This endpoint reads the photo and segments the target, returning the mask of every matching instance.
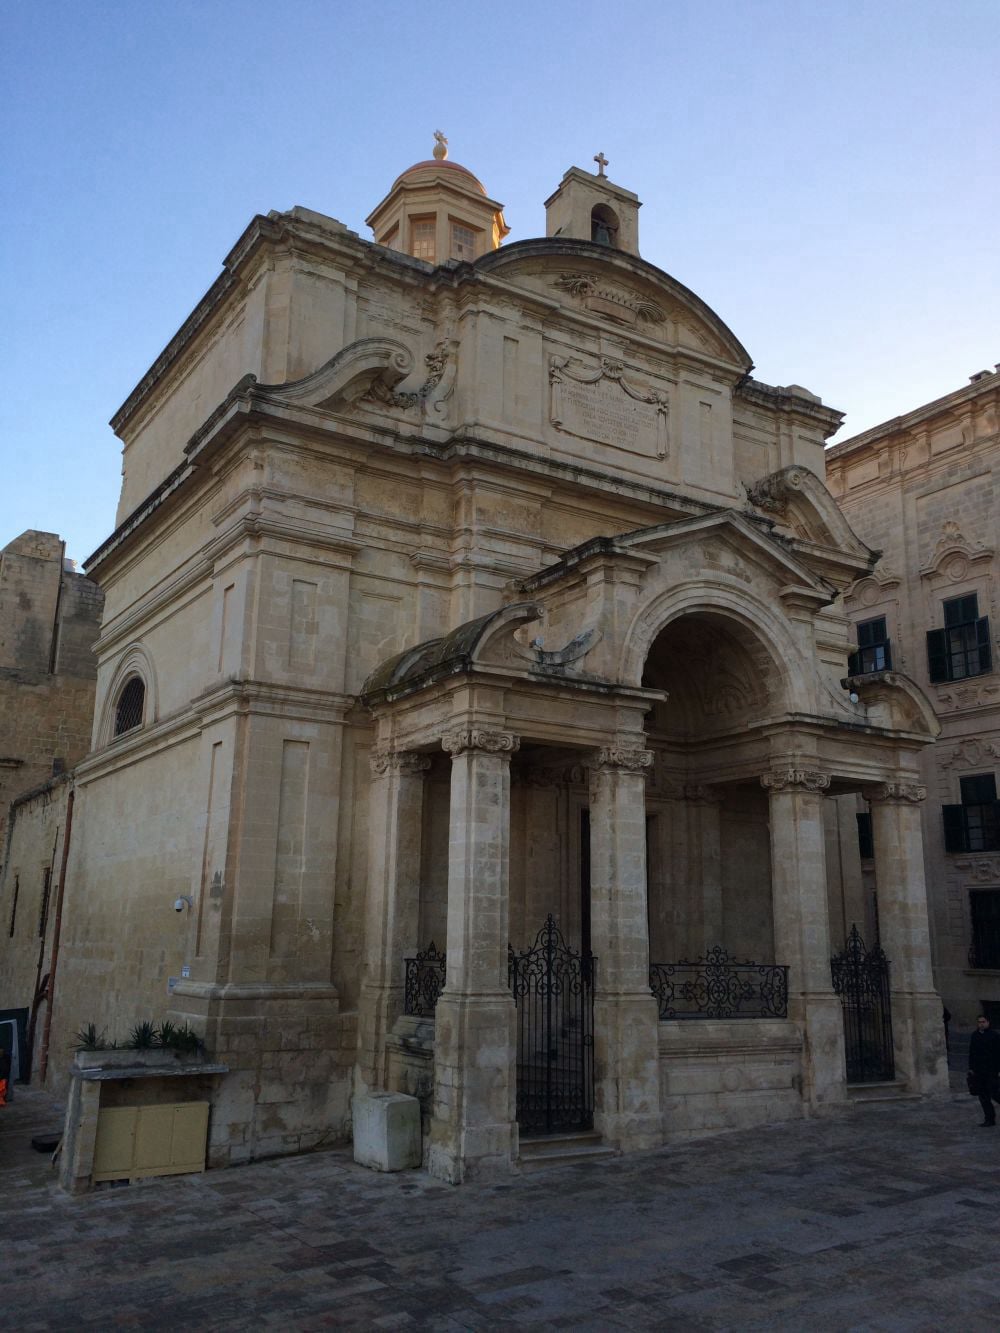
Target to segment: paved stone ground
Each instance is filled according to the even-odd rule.
[[[48,1160],[28,1147],[29,1133],[59,1120],[48,1098],[19,1090],[12,1106],[0,1111],[0,1224],[4,1327],[28,1330],[83,1328],[504,1330],[519,1328],[593,1330],[629,1329],[996,1330],[1000,1325],[1000,1267],[997,1250],[1000,1131],[980,1130],[978,1102],[967,1097],[857,1109],[834,1121],[813,1121],[725,1135],[630,1158],[549,1170],[493,1186],[444,1187],[416,1171],[384,1177],[358,1167],[340,1150],[103,1191],[73,1200],[57,1192]]]

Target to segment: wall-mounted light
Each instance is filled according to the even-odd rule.
[[[193,901],[191,897],[183,894],[175,899],[173,906],[175,912],[180,913],[187,907],[189,910],[193,905]]]

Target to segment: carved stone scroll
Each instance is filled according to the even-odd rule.
[[[829,788],[831,779],[829,774],[813,770],[786,768],[761,775],[760,782],[765,789],[772,792],[781,792],[797,790],[821,794]]]
[[[597,756],[597,768],[614,768],[630,772],[642,772],[652,767],[653,761],[653,752],[636,748],[607,747],[600,750]]]
[[[442,748],[454,757],[468,750],[479,750],[487,753],[512,755],[519,749],[520,738],[514,734],[475,727],[456,729],[443,735],[441,739]]]
[[[879,803],[905,804],[909,803],[916,804],[925,800],[927,796],[927,787],[921,784],[907,781],[891,781],[875,784],[862,790],[862,794],[867,801]]]
[[[390,771],[406,775],[417,775],[428,771],[431,766],[431,760],[429,756],[412,751],[397,751],[382,747],[372,750],[369,757],[372,773],[381,776]]]

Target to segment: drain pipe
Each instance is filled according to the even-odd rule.
[[[44,1084],[46,1079],[54,997],[54,991],[59,948],[67,866],[71,835],[75,794],[75,789],[71,786],[67,799],[66,819],[53,931],[52,951],[48,979],[48,1001],[43,1032],[39,1072],[39,1081]]]

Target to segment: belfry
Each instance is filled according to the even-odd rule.
[[[544,233],[509,243],[504,211],[437,133],[433,156],[403,171],[367,218],[374,240],[301,206],[252,219],[213,286],[112,420],[125,449],[119,524],[86,566],[104,593],[93,750],[77,768],[52,1049],[85,1013],[101,1028],[150,1016],[192,1026],[227,1072],[213,1085],[208,1161],[220,1165],[347,1139],[371,1097],[397,1093],[419,1102],[424,1165],[444,1181],[501,1176],[560,1135],[583,1152],[630,1152],[713,1130],[837,1112],[852,1092],[845,1034],[858,1030],[890,1060],[887,1087],[926,1096],[947,1088],[939,1000],[931,979],[919,817],[919,756],[938,728],[922,691],[898,671],[872,672],[845,690],[850,643],[842,596],[878,558],[853,532],[824,485],[823,446],[842,418],[808,389],[759,382],[744,344],[695,293],[639,253],[639,197],[598,170],[570,167],[545,205]],[[881,945],[891,965],[882,1017],[856,1014],[830,966],[851,920],[864,920],[861,875],[836,844],[837,803],[862,791],[873,804]]]

